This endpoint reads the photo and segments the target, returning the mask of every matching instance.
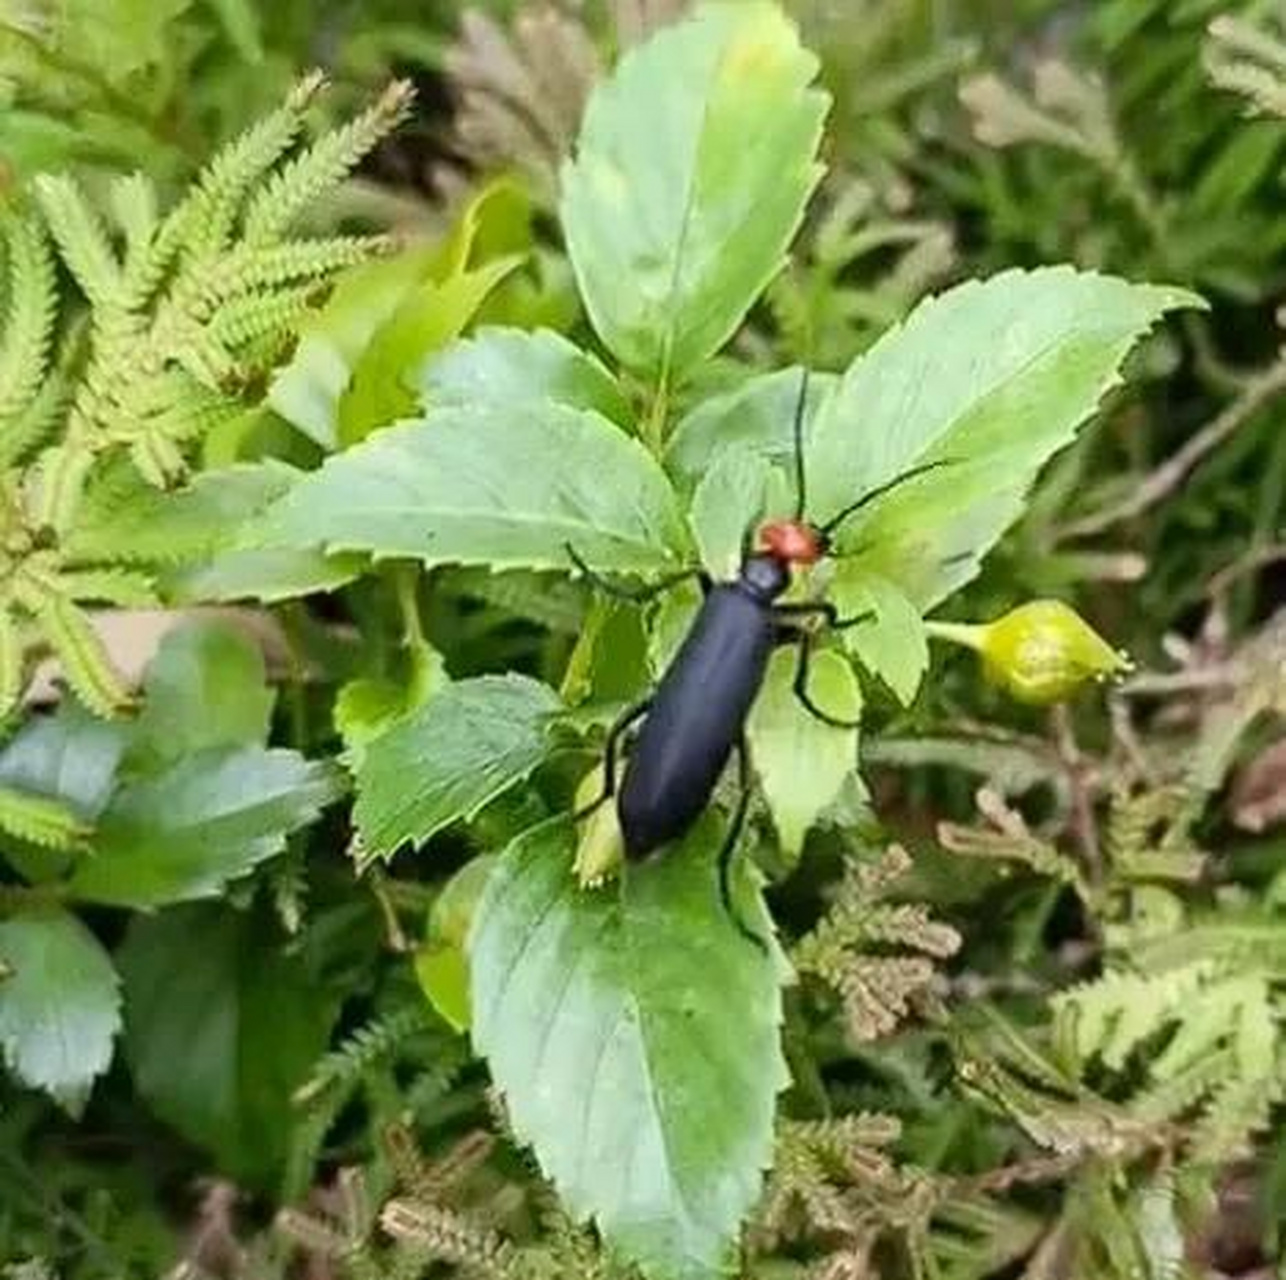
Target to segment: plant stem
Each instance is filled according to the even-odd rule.
[[[644,439],[650,451],[659,458],[665,445],[665,428],[668,415],[669,400],[668,373],[663,373],[659,381],[644,423]]]
[[[980,649],[984,628],[976,624],[955,623],[925,619],[924,624],[926,634],[931,638],[943,640],[976,650]]]
[[[37,885],[0,885],[0,915],[42,906],[59,905],[68,901],[71,897],[70,887],[64,882],[53,882]]]
[[[403,628],[403,642],[409,656],[412,690],[423,694],[433,672],[435,654],[424,630],[419,600],[422,571],[417,562],[402,562],[393,566],[391,570],[393,588]]]

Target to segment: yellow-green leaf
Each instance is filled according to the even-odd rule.
[[[626,367],[658,381],[676,381],[727,342],[754,301],[781,266],[821,171],[815,158],[829,97],[811,86],[818,64],[778,6],[764,0],[702,4],[689,19],[664,30],[623,57],[615,73],[595,90],[587,108],[574,160],[564,168],[561,213],[573,265],[591,320],[605,343]]]

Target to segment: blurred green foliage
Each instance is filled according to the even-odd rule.
[[[904,709],[896,674],[866,688],[866,795],[853,783],[770,898],[802,982],[786,994],[784,1047],[794,1082],[783,1098],[775,1165],[745,1239],[744,1274],[764,1280],[1024,1277],[1111,1280],[1269,1274],[1286,1224],[1282,995],[1286,972],[1281,565],[1286,562],[1286,365],[1278,314],[1286,265],[1286,18],[1266,0],[791,0],[833,100],[824,147],[828,170],[791,257],[724,353],[699,369],[671,409],[736,385],[740,366],[846,368],[931,292],[963,278],[1055,262],[1193,289],[1209,301],[1145,343],[1098,423],[1043,473],[1023,521],[946,611],[947,624],[990,620],[1036,595],[1073,604],[1137,664],[1123,686],[1050,711],[1014,707],[956,650],[933,646],[934,677]],[[412,243],[329,293],[299,294],[245,374],[215,381],[227,421],[181,438],[190,487],[173,494],[107,468],[86,491],[82,545],[103,549],[88,566],[67,538],[71,599],[125,604],[288,599],[263,612],[275,696],[226,634],[182,631],[152,667],[137,721],[97,723],[75,708],[11,717],[0,753],[0,917],[49,908],[59,946],[111,951],[126,977],[125,1056],[70,1113],[7,1078],[0,1085],[0,1263],[13,1278],[228,1277],[627,1276],[558,1206],[513,1143],[482,1071],[458,1035],[462,956],[433,909],[453,896],[451,876],[565,806],[592,758],[577,735],[525,785],[482,790],[473,819],[433,836],[433,856],[374,867],[340,807],[299,828],[340,783],[310,775],[258,804],[235,777],[226,782],[237,863],[155,918],[91,897],[75,923],[48,888],[94,848],[88,833],[105,812],[121,831],[134,805],[185,824],[175,725],[210,728],[191,748],[267,766],[340,753],[360,778],[368,745],[445,680],[516,668],[558,686],[591,732],[646,675],[688,606],[668,606],[652,630],[558,574],[438,568],[244,545],[232,534],[338,444],[307,427],[320,404],[356,438],[418,394],[474,395],[472,347],[437,365],[430,358],[471,324],[545,325],[592,344],[551,211],[586,98],[616,56],[686,7],[661,0],[493,4],[223,0],[10,0],[0,7],[0,189],[8,214],[28,218],[37,174],[72,170],[94,208],[126,212],[110,243],[127,253],[131,208],[111,179],[141,170],[170,209],[215,152],[273,110],[312,67],[334,83],[309,113],[315,134],[350,117],[394,76],[420,88],[414,116],[301,218],[318,235],[397,231]],[[5,310],[34,279],[64,303],[24,315],[49,386],[85,370],[84,308],[42,239],[8,238]],[[568,383],[615,421],[645,405],[645,385],[618,389],[584,357]],[[115,703],[77,617],[50,621],[89,692]],[[21,520],[0,558],[63,552]],[[439,1018],[417,984],[414,954],[441,962],[428,986],[453,1012]],[[0,496],[38,490],[31,454]],[[775,876],[792,861],[765,835],[758,859]],[[29,669],[0,643],[3,692]],[[425,372],[413,389],[384,376],[413,357]],[[243,733],[235,700],[219,694],[253,688]],[[99,1009],[116,1007],[111,980],[98,972]],[[167,1023],[170,994],[190,1020]]]

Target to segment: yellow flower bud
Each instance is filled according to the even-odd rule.
[[[608,800],[601,804],[581,822],[574,868],[578,881],[583,888],[597,887],[616,874],[624,859],[624,846],[615,804]],[[574,804],[576,811],[584,809],[601,795],[604,784],[602,766],[597,766],[588,773],[577,789]]]
[[[929,634],[970,647],[981,653],[987,677],[1019,701],[1033,705],[1049,705],[1067,699],[1089,680],[1101,681],[1125,672],[1130,665],[1127,655],[1110,647],[1074,610],[1057,600],[1037,600],[1021,605],[989,624],[929,623]]]

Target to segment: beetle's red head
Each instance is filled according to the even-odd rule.
[[[826,553],[825,539],[818,529],[807,523],[797,520],[783,520],[764,524],[759,531],[759,545],[762,550],[787,567],[810,566],[821,560]]]

